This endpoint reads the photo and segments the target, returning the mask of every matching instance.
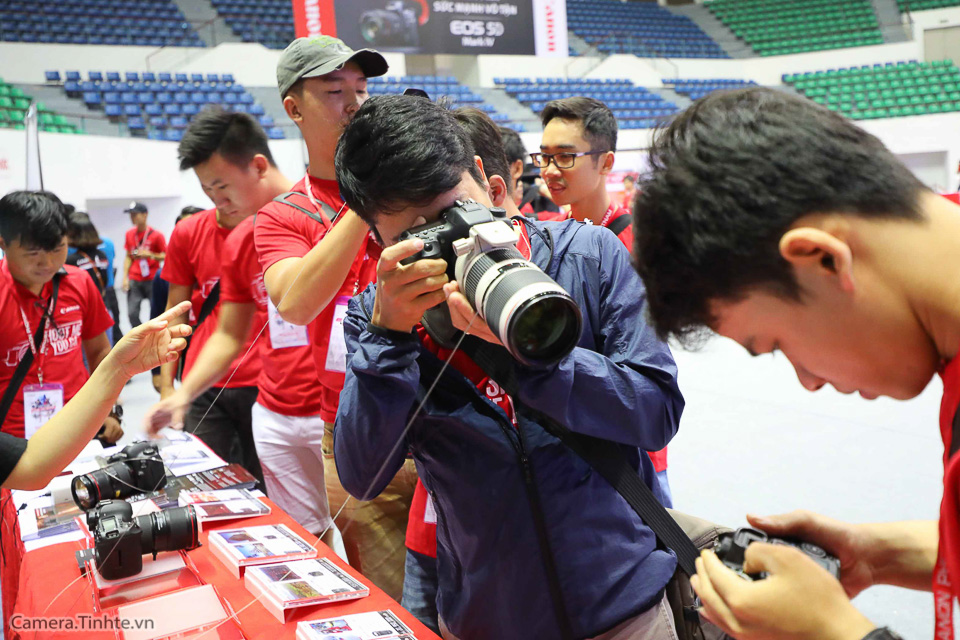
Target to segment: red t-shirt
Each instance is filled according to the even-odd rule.
[[[941,505],[939,525],[939,561],[934,573],[934,594],[938,601],[942,595],[953,593],[953,597],[960,597],[960,455],[948,456],[951,449],[954,420],[959,420],[958,411],[960,404],[960,357],[955,357],[944,369],[941,373],[944,389],[939,418],[942,439],[944,444],[944,489]],[[943,604],[948,611],[952,611],[953,606],[952,602]],[[945,563],[946,572],[941,572],[940,563]],[[941,608],[941,603],[937,602],[937,609]]]
[[[221,299],[227,302],[255,304],[257,309],[252,335],[259,336],[262,368],[258,384],[259,388],[258,402],[266,408],[281,415],[300,417],[318,415],[321,410],[321,396],[316,392],[317,378],[310,346],[273,347],[271,326],[263,327],[270,322],[268,309],[269,301],[254,243],[254,220],[252,216],[240,223],[225,240],[222,264]]]
[[[48,319],[46,330],[46,349],[43,355],[38,353],[2,425],[2,431],[18,437],[24,437],[23,386],[39,383],[39,371],[42,366],[44,383],[63,384],[64,402],[69,401],[90,376],[83,362],[82,342],[97,337],[112,326],[113,322],[94,283],[88,275],[75,267],[65,265],[66,274],[61,280],[52,322]],[[0,262],[0,351],[4,360],[0,364],[0,389],[6,390],[21,359],[29,350],[29,344],[20,309],[26,314],[32,339],[48,306],[52,291],[52,282],[45,283],[40,296],[36,296],[14,280],[5,259]]]
[[[317,372],[322,387],[323,403],[321,414],[325,422],[334,422],[344,379],[344,373],[326,370],[327,357],[331,332],[338,301],[342,297],[351,297],[376,280],[376,267],[381,249],[369,234],[366,243],[356,255],[349,273],[336,297],[314,320],[309,326],[310,343]],[[255,244],[263,273],[280,260],[295,257],[302,257],[320,242],[332,226],[327,216],[318,211],[324,220],[322,224],[296,208],[279,202],[270,202],[258,212],[254,228]],[[336,181],[310,178],[314,198],[340,212],[344,205]],[[308,209],[312,207],[306,197],[305,180],[301,180],[291,190],[305,196],[297,199],[297,205]]]
[[[214,208],[197,214],[177,225],[171,235],[161,276],[169,284],[195,287],[195,291],[191,298],[192,306],[189,322],[195,324],[200,314],[204,302],[220,279],[224,240],[230,235],[232,230],[219,225]],[[251,336],[240,355],[231,365],[230,372],[214,386],[229,388],[256,386],[261,368],[261,360],[257,345],[244,357],[253,341]],[[204,345],[217,327],[220,306],[219,302],[211,314],[194,332],[184,363],[183,377],[186,378]]]
[[[126,232],[125,241],[125,249],[128,255],[135,250],[141,250],[156,254],[165,253],[167,245],[163,234],[150,227],[143,233],[138,233],[135,226]],[[152,258],[139,258],[131,254],[132,262],[128,276],[131,280],[144,281],[152,281],[160,267],[160,262]],[[140,260],[145,260],[149,268],[148,275],[143,275]]]

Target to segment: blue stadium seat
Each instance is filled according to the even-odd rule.
[[[121,81],[119,72],[106,72],[106,79],[108,82],[117,83]]]
[[[198,114],[201,110],[201,106],[196,104],[186,104],[182,106],[182,112],[184,116],[192,117]]]
[[[219,82],[219,78],[218,74],[212,73],[206,75],[206,78],[208,82],[216,83]]]
[[[175,129],[166,129],[163,134],[163,139],[167,141],[178,142],[182,140],[183,131]]]
[[[195,73],[190,75],[190,81],[194,83],[201,83],[205,80],[204,79],[202,74]]]
[[[119,105],[106,105],[104,109],[105,114],[110,118],[115,119],[122,117],[123,113],[123,108]]]
[[[141,80],[145,83],[152,83],[156,82],[156,75],[152,72],[143,72],[141,75]]]
[[[254,104],[249,107],[249,114],[257,116],[261,116],[265,114],[265,110],[263,106],[259,104]]]
[[[144,113],[148,116],[159,116],[163,114],[163,108],[160,104],[153,103],[145,105],[144,109]]]
[[[176,103],[172,103],[164,105],[163,110],[164,115],[171,116],[177,116],[181,115],[182,111],[180,105]]]
[[[73,82],[81,82],[81,77],[79,71],[66,71],[66,80]]]
[[[149,120],[150,126],[153,127],[162,129],[168,127],[168,121],[166,117],[160,116],[152,116]]]
[[[188,121],[185,117],[177,116],[170,118],[170,126],[177,129],[186,129],[188,125]]]
[[[47,82],[52,82],[57,83],[61,82],[61,77],[59,71],[45,71],[45,78]]]
[[[125,72],[125,80],[128,82],[139,82],[139,74],[135,72]]]
[[[273,117],[269,115],[261,115],[258,119],[260,126],[266,128],[273,127],[275,124]]]
[[[277,127],[272,127],[267,130],[268,137],[271,139],[284,139],[285,136],[281,128]]]
[[[135,116],[140,116],[141,110],[139,105],[132,104],[128,104],[123,106],[123,111],[124,115],[128,117]]]
[[[181,73],[176,73],[175,76],[175,81],[178,83],[184,84],[188,82],[189,82],[189,80],[187,74]]]
[[[127,120],[127,125],[131,132],[144,132],[146,128],[145,124],[142,118],[138,117],[134,117]]]
[[[87,92],[83,93],[83,102],[88,106],[98,106],[102,104],[102,97],[100,93],[96,92]]]
[[[158,78],[159,82],[164,83],[169,83],[174,82],[170,73],[162,72],[158,74]]]
[[[232,74],[227,73],[221,75],[221,81],[225,83],[232,84],[235,82],[234,77]]]

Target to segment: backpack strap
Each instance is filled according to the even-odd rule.
[[[294,208],[327,227],[333,225],[341,214],[325,202],[318,202],[320,208],[320,212],[313,210],[311,201],[305,194],[293,191],[284,193],[274,198],[274,202],[281,203]],[[291,200],[295,195],[306,202],[299,204]]]
[[[633,218],[631,214],[624,214],[609,223],[611,224],[606,227],[618,236],[632,224]]]

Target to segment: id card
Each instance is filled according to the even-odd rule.
[[[64,393],[62,384],[45,383],[28,385],[24,387],[24,413],[25,417],[24,424],[25,436],[27,440],[55,414],[62,409],[64,402]]]
[[[139,266],[140,272],[143,277],[148,277],[150,273],[150,267],[149,263],[147,259],[139,259]]]
[[[267,302],[268,310],[271,345],[273,349],[278,349],[307,346],[309,343],[307,331],[307,327],[303,326],[295,325],[284,320],[279,313],[272,301],[268,298]]]
[[[346,355],[347,351],[345,341],[343,323],[348,310],[349,296],[339,296],[336,300],[336,305],[331,326],[325,367],[327,371],[341,373],[345,373],[346,367]]]

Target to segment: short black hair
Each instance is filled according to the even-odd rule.
[[[424,206],[459,184],[464,172],[469,172],[480,185],[483,179],[474,161],[475,150],[468,134],[450,110],[421,97],[398,95],[385,95],[369,98],[356,113],[340,137],[335,156],[336,172],[341,194],[346,204],[372,227],[378,215],[395,213],[408,206]]]
[[[511,165],[520,159],[525,165],[529,158],[526,149],[518,132],[508,127],[499,127],[499,129],[508,163]]]
[[[461,107],[453,111],[455,117],[468,134],[473,144],[476,155],[480,157],[483,163],[485,173],[488,178],[494,175],[500,176],[505,182],[509,194],[513,193],[515,187],[511,183],[510,167],[505,152],[503,142],[499,128],[486,113],[474,107]]]
[[[580,96],[549,101],[541,113],[541,121],[544,127],[552,120],[556,118],[580,122],[583,129],[584,137],[591,146],[591,151],[616,151],[618,131],[618,125],[614,115],[607,105],[596,99]]]
[[[628,174],[624,176],[623,180],[624,182],[629,181],[632,183],[636,183],[636,179],[633,174]]]
[[[204,209],[196,206],[189,205],[182,208],[175,221],[175,225],[188,217],[204,211]]]
[[[19,242],[20,246],[47,251],[53,251],[61,245],[67,232],[68,223],[64,205],[56,195],[46,191],[13,191],[0,199],[0,235],[5,243]]]
[[[69,245],[78,249],[89,252],[95,251],[101,242],[99,234],[88,213],[79,211],[73,211],[67,215],[68,222],[67,233]]]
[[[649,313],[660,337],[674,336],[691,346],[706,336],[716,320],[709,311],[714,302],[736,302],[755,291],[764,291],[786,299],[801,300],[802,292],[790,264],[780,255],[779,241],[793,223],[811,213],[837,213],[881,219],[922,219],[919,201],[925,186],[875,137],[833,111],[798,96],[764,87],[714,93],[697,101],[655,136],[650,153],[650,172],[641,178],[634,203],[636,268],[646,284]]]
[[[177,148],[181,171],[191,169],[209,160],[214,153],[218,153],[230,162],[238,166],[246,166],[256,154],[264,155],[274,167],[275,162],[271,153],[266,133],[253,117],[245,113],[230,112],[220,107],[207,107],[193,118]]]

